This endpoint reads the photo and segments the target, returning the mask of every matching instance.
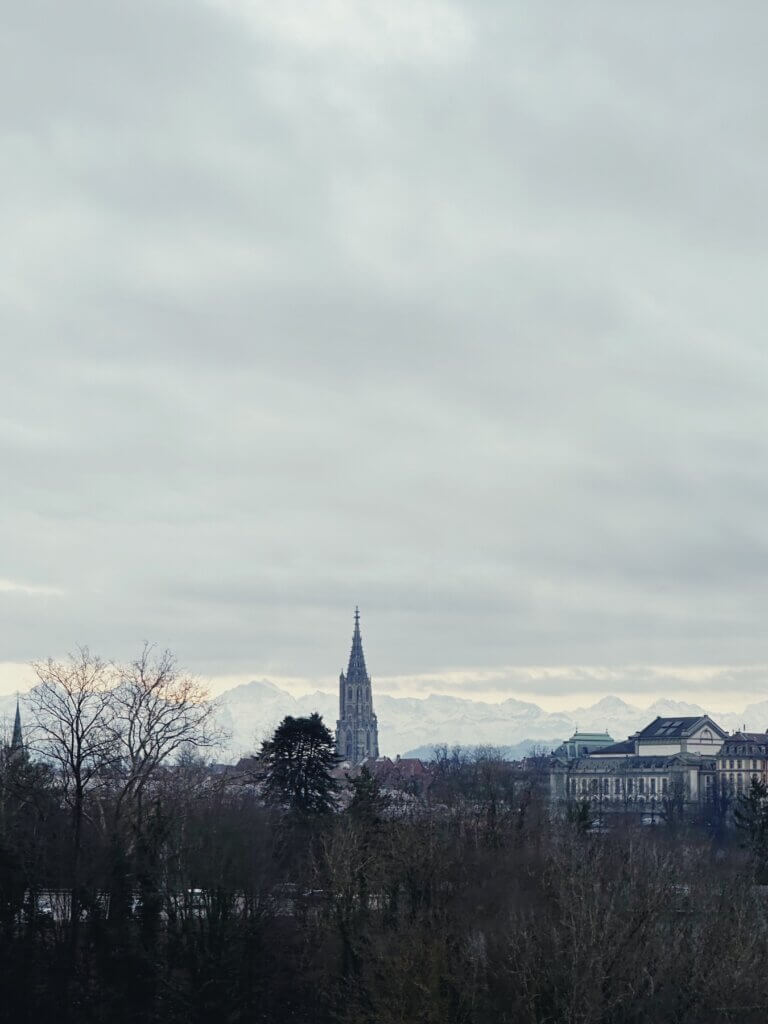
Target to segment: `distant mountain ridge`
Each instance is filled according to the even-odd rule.
[[[592,705],[556,712],[547,712],[536,704],[511,697],[497,703],[443,695],[431,695],[425,698],[396,697],[380,694],[374,697],[379,724],[380,753],[391,756],[444,743],[470,747],[485,744],[507,747],[564,740],[578,728],[583,731],[608,731],[615,740],[622,740],[658,716],[693,716],[707,713],[700,705],[666,699],[658,700],[644,709],[615,696],[605,696]],[[332,729],[336,726],[337,695],[320,691],[297,698],[264,679],[235,687],[219,696],[221,722],[231,733],[231,750],[234,755],[254,750],[286,714],[305,715],[317,710]],[[743,726],[760,731],[768,729],[768,700],[749,705],[740,713],[712,714],[712,718],[730,732]]]
[[[536,704],[511,697],[497,703],[436,694],[423,698],[401,697],[379,694],[373,697],[379,723],[380,753],[390,756],[433,749],[439,743],[472,747],[485,744],[525,751],[533,744],[556,745],[577,730],[607,732],[620,741],[659,715],[687,717],[706,713],[702,706],[668,699],[659,700],[643,709],[611,694],[588,706],[549,713]],[[265,679],[234,687],[217,697],[218,719],[230,736],[226,749],[215,754],[226,761],[255,751],[286,715],[301,716],[318,711],[331,729],[335,729],[338,695],[321,691],[296,697]],[[730,732],[745,726],[759,732],[768,729],[768,699],[749,705],[740,713],[712,714],[712,718]],[[16,699],[14,695],[0,696],[0,723],[10,735]],[[28,725],[24,694],[22,698],[22,721]]]

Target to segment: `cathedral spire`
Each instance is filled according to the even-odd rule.
[[[355,607],[354,629],[346,677],[342,672],[339,682],[339,718],[337,722],[336,741],[339,754],[352,764],[358,764],[365,759],[378,757],[378,734],[377,719],[373,709],[371,683],[366,666],[361,637],[359,608]]]
[[[346,676],[348,681],[353,683],[364,682],[369,682],[365,661],[360,630],[360,616],[359,609],[356,605],[354,620],[354,629],[348,667]]]

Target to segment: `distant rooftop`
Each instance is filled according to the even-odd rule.
[[[727,734],[706,715],[689,717],[658,717],[637,734],[638,739],[647,740],[682,739],[694,732],[700,725],[707,724],[723,737]]]
[[[607,732],[599,733],[590,733],[576,731],[570,738],[568,742],[577,741],[589,742],[590,741],[603,741],[612,742],[612,737]]]
[[[569,765],[572,771],[590,771],[607,774],[620,774],[641,769],[657,770],[665,770],[674,765],[697,766],[712,770],[715,765],[715,755],[705,755],[686,753],[677,753],[665,755],[630,755],[625,758],[602,757],[602,750],[590,756],[580,758]]]
[[[634,754],[635,748],[634,740],[626,740],[603,747],[593,756],[627,754]]]

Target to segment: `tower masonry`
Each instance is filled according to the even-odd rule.
[[[377,718],[373,710],[371,681],[366,668],[359,623],[359,611],[356,607],[352,644],[346,676],[342,671],[339,681],[339,717],[336,730],[336,744],[339,755],[352,764],[357,764],[369,757],[377,758],[379,754]]]

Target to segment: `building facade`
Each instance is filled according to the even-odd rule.
[[[342,672],[339,681],[339,717],[336,728],[336,744],[339,755],[353,766],[368,758],[379,758],[377,717],[373,709],[371,681],[366,668],[359,623],[359,611],[356,607],[352,645],[346,675]]]
[[[711,797],[714,790],[716,774],[714,757],[685,753],[657,756],[628,755],[621,757],[603,757],[598,753],[553,770],[553,795],[555,799],[570,800],[588,800],[595,806],[600,806],[607,810],[633,810],[643,812],[663,808],[670,802],[681,804],[699,803]]]
[[[556,800],[584,800],[608,810],[619,809],[642,811],[667,808],[673,803],[680,805],[704,802],[712,797],[717,787],[717,762],[720,749],[729,738],[726,732],[707,716],[658,718],[623,742],[603,746],[587,755],[572,759],[554,757],[550,779],[552,797]]]
[[[752,779],[755,778],[768,785],[768,733],[741,732],[735,733],[726,739],[717,755],[717,772],[718,786],[721,793],[736,796],[747,791],[750,787]]]

